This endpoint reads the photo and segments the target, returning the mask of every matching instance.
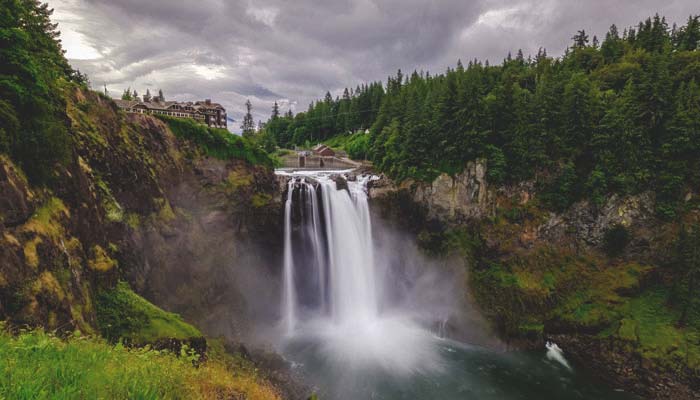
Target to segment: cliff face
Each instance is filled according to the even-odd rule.
[[[240,334],[250,327],[249,316],[257,311],[249,300],[274,294],[275,270],[267,270],[278,253],[276,188],[272,169],[236,160],[224,161],[206,157],[200,148],[189,141],[178,139],[162,121],[147,116],[122,114],[109,99],[92,92],[70,88],[67,107],[73,151],[67,167],[55,167],[52,183],[45,187],[33,187],[10,159],[0,156],[0,318],[17,325],[39,326],[64,331],[98,332],[95,295],[114,286],[120,280],[128,280],[133,288],[158,305],[183,314],[190,322],[201,323],[206,333]],[[250,275],[269,277],[269,282],[251,281]],[[216,320],[226,320],[227,326],[221,326]]]
[[[679,229],[679,224],[661,221],[654,215],[654,194],[646,193],[628,197],[612,196],[599,206],[582,201],[559,213],[548,211],[541,205],[535,182],[523,182],[517,185],[498,187],[489,185],[485,178],[486,166],[483,162],[469,164],[463,173],[455,177],[443,175],[430,184],[415,182],[394,183],[387,179],[376,181],[369,194],[385,212],[405,222],[428,251],[441,254],[462,254],[469,273],[465,286],[485,316],[511,345],[541,348],[546,340],[556,340],[570,358],[589,366],[602,377],[649,398],[695,399],[700,388],[700,344],[697,334],[700,322],[696,317],[684,325],[678,324],[681,308],[674,298],[677,276],[670,266]],[[691,221],[698,217],[690,206],[684,220]]]
[[[654,199],[652,193],[623,197],[614,194],[601,206],[595,206],[583,201],[575,204],[563,213],[548,212],[541,209],[534,182],[524,182],[513,186],[491,187],[486,180],[486,161],[469,162],[464,171],[454,177],[444,174],[440,175],[430,184],[408,181],[397,184],[386,177],[375,183],[370,190],[370,197],[379,198],[400,192],[424,209],[426,219],[435,219],[452,226],[469,224],[479,220],[496,217],[509,209],[537,209],[539,213],[537,223],[526,227],[528,231],[521,235],[520,244],[526,247],[538,240],[559,241],[563,238],[572,239],[580,245],[592,248],[600,247],[606,230],[618,224],[635,229],[644,229],[644,236],[653,240],[647,228],[660,224],[655,218],[653,206]]]

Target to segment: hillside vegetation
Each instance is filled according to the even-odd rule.
[[[472,59],[437,75],[416,71],[407,76],[400,71],[386,82],[360,86],[335,100],[330,94],[311,104],[306,112],[273,117],[265,126],[281,146],[324,141],[336,135],[370,128],[367,153],[376,168],[399,180],[410,178],[430,182],[441,173],[455,175],[464,169],[468,161],[487,159],[489,183],[500,184],[535,179],[543,192],[542,202],[550,209],[563,210],[579,199],[588,198],[600,205],[611,193],[632,194],[651,189],[657,194],[656,210],[664,218],[675,218],[687,189],[700,184],[700,18],[691,16],[685,25],[669,27],[665,19],[657,16],[620,31],[614,24],[601,40],[582,31],[576,33],[564,56],[553,58],[542,48],[535,56],[509,55],[498,66]]]
[[[89,399],[234,398],[276,399],[278,395],[249,361],[226,353],[222,341],[206,339],[201,331],[176,314],[161,309],[134,292],[125,280],[144,282],[144,235],[154,238],[160,231],[172,237],[175,224],[201,225],[199,219],[177,204],[177,189],[208,200],[223,209],[262,210],[273,196],[258,181],[273,181],[270,157],[229,133],[182,121],[164,122],[149,116],[123,114],[110,98],[90,90],[87,77],[71,68],[65,60],[50,7],[35,0],[2,0],[0,8],[0,399]],[[234,171],[249,183],[223,196],[225,177]],[[221,171],[221,175],[201,176],[198,169]]]

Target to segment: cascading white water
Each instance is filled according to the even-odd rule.
[[[359,323],[369,321],[377,317],[378,309],[371,237],[371,228],[366,193],[366,179],[355,182],[348,182],[348,190],[335,190],[335,183],[326,177],[319,180],[324,198],[324,212],[328,233],[328,248],[332,250],[329,259],[329,273],[331,292],[331,303],[332,317],[339,323],[351,321]]]
[[[347,182],[349,190],[337,190],[335,182],[329,176],[319,175],[312,179],[298,178],[290,179],[285,207],[285,230],[283,311],[287,332],[293,332],[297,317],[297,310],[303,308],[316,308],[309,311],[317,316],[328,313],[335,322],[368,321],[377,317],[378,310],[370,220],[366,189],[370,177],[361,177],[354,181]],[[307,265],[304,273],[315,272],[316,285],[311,288],[316,293],[305,293],[305,298],[314,298],[313,305],[301,304],[297,292],[297,273],[294,252],[294,245],[310,247],[310,254],[304,261]],[[295,191],[301,204],[297,207],[302,233],[295,238],[305,243],[293,243],[293,205]]]
[[[293,179],[289,181],[288,188],[288,195],[285,203],[284,254],[283,278],[284,282],[282,299],[285,328],[288,333],[293,332],[296,322],[296,297],[294,281],[294,264],[292,252],[291,212],[292,206],[292,197],[294,185]]]
[[[408,372],[436,366],[436,355],[432,334],[403,315],[383,313],[380,309],[382,286],[380,271],[375,264],[374,247],[367,189],[372,176],[359,176],[339,189],[331,173],[291,174],[285,207],[285,231],[283,302],[282,312],[286,335],[290,339],[313,338],[318,340],[327,359],[334,359],[346,366],[379,366],[394,372]]]

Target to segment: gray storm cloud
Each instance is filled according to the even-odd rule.
[[[167,97],[175,99],[211,98],[224,104],[235,119],[240,120],[246,98],[252,99],[256,119],[267,120],[272,103],[296,104],[296,111],[304,110],[309,102],[329,91],[337,95],[346,87],[352,87],[362,82],[384,79],[398,69],[440,72],[457,61],[477,58],[499,63],[507,53],[523,49],[525,54],[535,54],[539,47],[546,47],[550,55],[561,55],[578,28],[602,37],[612,23],[626,27],[656,13],[666,16],[669,23],[684,23],[688,16],[700,12],[696,0],[657,1],[653,0],[590,1],[556,0],[444,0],[440,1],[394,0],[248,1],[202,0],[191,2],[164,0],[49,0],[55,10],[69,59],[75,67],[88,74],[95,89],[106,85],[114,97],[129,86],[139,91],[163,89]]]

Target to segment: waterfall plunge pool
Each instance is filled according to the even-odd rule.
[[[402,399],[479,400],[632,400],[638,397],[609,387],[575,368],[571,369],[548,357],[544,350],[539,352],[500,352],[433,337],[430,345],[437,359],[426,360],[426,364],[408,372],[399,362],[415,349],[408,347],[397,351],[395,369],[380,363],[354,363],[340,359],[328,352],[327,343],[312,336],[302,336],[287,342],[283,349],[285,356],[295,362],[295,367],[302,376],[316,388],[319,399],[350,400],[366,399],[397,400]]]
[[[387,304],[384,294],[391,281],[386,279],[385,266],[377,265],[367,195],[367,185],[373,177],[363,176],[346,182],[340,190],[332,177],[349,171],[277,171],[281,175],[289,177],[285,207],[283,286],[280,326],[283,333],[279,349],[323,400],[406,399],[552,400],[556,399],[627,400],[635,397],[602,384],[568,364],[561,350],[554,343],[539,352],[500,352],[440,338],[411,317],[416,312],[399,304]]]

